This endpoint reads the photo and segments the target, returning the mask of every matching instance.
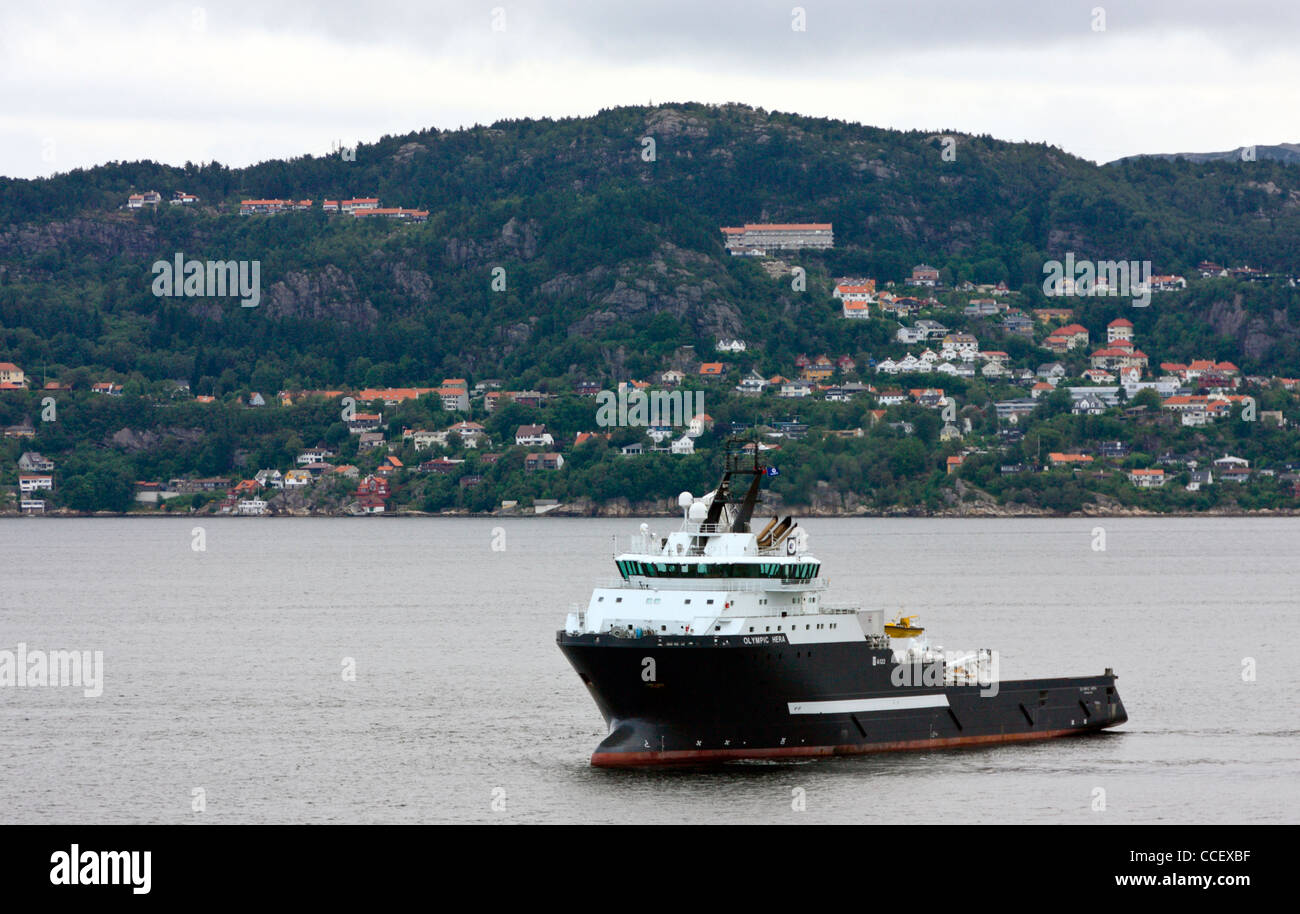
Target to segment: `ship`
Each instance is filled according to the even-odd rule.
[[[1127,721],[1112,668],[1097,676],[998,681],[998,654],[994,650],[945,651],[910,622],[891,639],[882,609],[829,600],[829,585],[804,529],[790,516],[772,518],[755,531],[752,522],[764,481],[778,471],[765,463],[757,443],[728,441],[717,488],[699,499],[684,491],[677,501],[683,512],[680,528],[660,537],[643,522],[624,550],[615,545],[614,561],[619,575],[595,587],[585,610],[572,606],[556,642],[593,699],[609,731],[590,756],[596,767],[695,766],[755,760],[807,759],[903,750],[935,750],[1094,734]]]

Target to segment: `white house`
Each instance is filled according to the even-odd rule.
[[[255,481],[264,488],[283,488],[284,484],[283,476],[278,469],[261,469],[254,477]]]
[[[469,421],[462,421],[451,426],[445,433],[449,436],[456,435],[466,448],[477,448],[480,443],[486,440],[485,429],[481,424]]]
[[[757,395],[762,393],[768,385],[767,380],[755,370],[751,370],[749,374],[741,380],[740,384],[735,389],[742,394]]]
[[[715,345],[716,351],[736,353],[746,351],[748,345],[745,341],[737,339],[719,339]]]
[[[1133,469],[1128,472],[1128,480],[1138,487],[1144,488],[1163,487],[1166,481],[1164,469]]]
[[[515,441],[517,446],[553,446],[555,442],[552,436],[547,432],[544,424],[542,425],[523,425],[518,428]]]

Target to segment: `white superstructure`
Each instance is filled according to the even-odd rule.
[[[831,603],[826,598],[828,580],[818,575],[822,564],[808,549],[808,535],[787,517],[783,522],[774,517],[759,533],[749,532],[747,522],[737,523],[736,503],[728,502],[713,512],[718,521],[707,522],[716,492],[697,500],[684,492],[679,500],[686,514],[680,529],[661,537],[644,523],[627,550],[614,552],[620,578],[596,588],[585,611],[571,611],[566,622],[567,633],[608,634],[615,637],[672,636],[740,636],[799,644],[872,640],[887,645],[881,610],[864,610],[861,606]]]

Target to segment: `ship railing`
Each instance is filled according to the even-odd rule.
[[[644,534],[616,535],[612,536],[614,556],[625,553],[657,555],[663,554],[669,533],[680,532],[679,528],[661,531],[651,529]],[[697,524],[688,522],[683,529],[692,537],[682,552],[673,554],[688,555],[703,555],[709,537],[732,532],[727,524]]]
[[[805,580],[797,579],[749,579],[701,576],[697,578],[677,578],[661,577],[647,578],[634,582],[618,577],[597,579],[595,587],[640,590],[681,590],[755,592],[791,590],[807,591],[812,590],[826,590],[829,586],[829,578],[817,577]]]

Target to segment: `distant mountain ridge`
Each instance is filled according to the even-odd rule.
[[[1260,145],[1252,147],[1241,146],[1229,151],[1197,153],[1145,153],[1120,158],[1109,164],[1152,158],[1170,161],[1181,159],[1194,163],[1248,161],[1252,159],[1242,157],[1249,150],[1253,150],[1252,156],[1254,161],[1272,161],[1287,164],[1300,164],[1300,144],[1286,143],[1277,145]]]

